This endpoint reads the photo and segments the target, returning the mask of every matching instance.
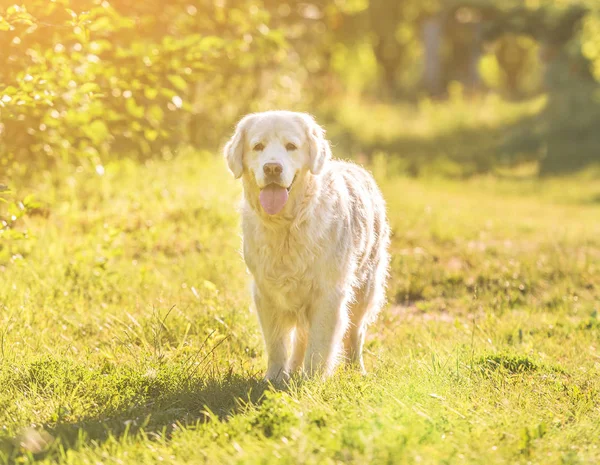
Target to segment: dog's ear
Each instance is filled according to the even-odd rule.
[[[325,138],[325,130],[317,124],[312,116],[305,114],[303,118],[306,129],[309,145],[310,160],[309,164],[310,172],[316,175],[321,172],[326,162],[330,160],[332,156],[329,143]]]
[[[224,147],[224,154],[229,168],[236,179],[240,178],[243,173],[243,159],[245,134],[247,126],[253,115],[247,115],[239,121],[233,135]]]

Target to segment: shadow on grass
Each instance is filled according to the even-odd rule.
[[[333,137],[337,152],[349,154],[365,154],[370,160],[375,153],[383,153],[394,162],[387,165],[393,167],[395,162],[402,171],[414,176],[441,175],[456,178],[463,178],[493,172],[498,168],[514,168],[524,163],[539,162],[539,176],[568,175],[584,169],[591,165],[600,164],[600,134],[596,129],[596,122],[600,116],[600,105],[593,104],[589,92],[575,98],[572,92],[565,96],[561,94],[552,95],[546,107],[540,114],[525,116],[514,121],[497,126],[481,125],[474,127],[464,127],[424,137],[403,133],[400,128],[395,136],[375,137],[363,139],[360,134],[339,126]]]
[[[223,422],[242,411],[246,405],[258,405],[263,401],[265,391],[277,389],[256,376],[246,377],[232,374],[222,379],[194,380],[181,389],[171,389],[166,393],[159,390],[142,392],[130,397],[130,401],[115,410],[111,410],[95,415],[81,417],[78,421],[58,421],[42,430],[27,429],[19,438],[0,437],[0,463],[19,463],[27,456],[35,460],[56,459],[62,451],[75,450],[90,444],[96,446],[112,438],[119,439],[125,436],[134,436],[143,431],[147,437],[165,438],[169,439],[174,430],[199,424],[209,421],[217,416]]]
[[[402,171],[412,176],[442,175],[454,178],[465,178],[494,171],[497,167],[512,167],[526,162],[537,161],[541,158],[540,152],[544,145],[544,139],[540,132],[540,119],[536,115],[518,120],[513,124],[496,127],[487,126],[462,128],[425,137],[400,133],[394,137],[362,140],[360,134],[354,134],[342,128],[335,136],[336,153],[365,154],[371,161],[376,153],[384,153],[388,159],[388,167],[393,170],[396,165]]]

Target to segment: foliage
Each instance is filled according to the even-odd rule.
[[[126,0],[28,0],[0,8],[0,51],[6,62],[0,72],[0,167],[9,178],[26,178],[32,170],[73,161],[89,170],[117,157],[169,157],[186,144],[215,151],[238,116],[249,111],[278,107],[307,110],[329,119],[333,126],[348,117],[342,113],[348,102],[364,102],[365,119],[370,118],[369,107],[373,101],[403,108],[405,103],[418,106],[434,97],[454,105],[457,87],[465,98],[488,99],[481,94],[499,94],[508,101],[534,99],[545,93],[548,104],[537,120],[527,118],[515,138],[511,124],[477,160],[469,161],[462,171],[475,172],[493,169],[496,153],[516,161],[538,161],[544,174],[574,170],[598,160],[594,124],[599,113],[597,101],[600,55],[598,44],[600,16],[596,3],[584,0],[554,1],[440,0],[389,2],[377,0],[316,0],[312,2],[263,0],[189,0],[137,2]],[[425,45],[425,25],[434,18],[443,33],[437,54]],[[440,88],[435,91],[425,83],[424,70],[430,60],[436,61]],[[376,152],[382,144],[356,144],[355,152]],[[350,135],[355,142],[367,139],[359,133]],[[391,151],[400,157],[411,148]],[[464,133],[455,137],[469,143]]]
[[[594,9],[592,14],[587,15],[583,22],[581,33],[581,47],[582,53],[592,64],[592,71],[596,80],[600,81],[600,9]]]
[[[41,204],[31,195],[27,196],[21,201],[14,200],[14,195],[8,187],[0,184],[0,265],[5,263],[10,260],[18,260],[23,258],[24,244],[32,239],[28,230],[22,227],[23,219],[31,214],[39,211]]]
[[[253,91],[252,81],[242,79],[257,67],[272,63],[282,45],[281,35],[267,27],[269,15],[249,2],[239,2],[235,9],[209,4],[195,6],[186,2],[172,2],[164,8],[156,3],[159,14],[146,6],[141,8],[123,2],[112,5],[106,1],[83,1],[79,2],[32,0],[22,5],[9,7],[4,14],[0,47],[6,55],[8,65],[0,71],[0,81],[8,84],[2,94],[2,161],[4,165],[31,159],[42,162],[44,157],[64,159],[84,155],[97,164],[113,151],[138,153],[147,156],[176,145],[186,134],[184,113],[192,113],[197,99],[207,100],[205,111],[214,111],[209,98],[201,94],[209,91],[215,82],[244,94],[243,83]],[[210,10],[211,15],[203,15],[201,8]]]

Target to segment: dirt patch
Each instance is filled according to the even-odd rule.
[[[413,321],[417,321],[417,320],[426,322],[435,321],[447,323],[454,323],[456,316],[443,309],[436,311],[426,311],[419,309],[415,303],[410,303],[400,305],[393,305],[388,311],[393,315],[399,317],[403,320]]]

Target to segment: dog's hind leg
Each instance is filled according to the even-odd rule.
[[[374,319],[385,302],[385,273],[378,269],[371,277],[358,291],[355,296],[355,300],[349,308],[349,326],[344,338],[344,346],[346,359],[347,363],[356,366],[362,373],[366,373],[363,360],[363,350],[364,342],[368,326]],[[385,262],[383,266],[388,266]]]
[[[363,361],[362,353],[367,327],[364,317],[368,314],[370,302],[365,300],[363,291],[358,296],[358,300],[353,303],[349,308],[350,318],[349,326],[344,337],[344,345],[346,362],[357,367],[362,373],[366,373]]]

